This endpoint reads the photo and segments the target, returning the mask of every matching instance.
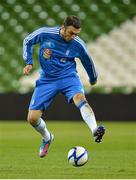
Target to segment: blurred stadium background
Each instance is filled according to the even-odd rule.
[[[25,119],[27,109],[28,105],[34,85],[34,81],[38,76],[37,68],[39,67],[38,60],[38,45],[34,49],[34,69],[31,75],[27,77],[22,77],[22,70],[25,65],[22,58],[22,41],[26,35],[40,27],[61,25],[64,18],[68,15],[76,15],[81,18],[83,26],[81,36],[87,44],[98,70],[99,76],[98,83],[92,90],[88,82],[88,78],[80,63],[77,64],[82,81],[83,80],[88,99],[94,108],[99,119],[110,120],[123,120],[128,119],[135,120],[136,118],[135,112],[136,102],[136,48],[135,44],[136,40],[136,0],[99,0],[101,1],[87,0],[82,1],[76,0],[50,0],[46,1],[40,0],[26,0],[22,1],[18,0],[1,0],[0,3],[0,54],[0,96],[1,100],[0,107],[0,119]],[[76,110],[67,105],[66,108],[64,97],[60,97],[53,102],[53,106],[48,113],[48,118],[51,119],[79,119],[80,117]],[[64,115],[58,115],[56,105],[64,109]],[[65,117],[66,111],[68,115]]]
[[[80,179],[82,178],[87,179],[136,179],[136,142],[135,144],[136,135],[136,75],[136,0],[21,0],[0,0],[0,163],[0,179],[30,179],[34,178],[43,179],[63,179],[71,178]],[[67,104],[64,96],[58,95],[46,113],[46,117],[48,127],[55,136],[55,140],[51,147],[48,157],[44,160],[38,159],[38,151],[41,138],[26,122],[27,110],[32,93],[35,79],[38,77],[38,46],[34,46],[34,69],[31,75],[27,77],[22,76],[22,71],[25,64],[22,57],[22,43],[25,36],[40,27],[61,25],[65,17],[70,14],[80,16],[83,26],[81,36],[87,44],[98,70],[99,76],[98,84],[92,89],[88,83],[88,78],[80,63],[77,64],[81,78],[84,84],[87,98],[95,113],[97,120],[102,122],[106,127],[107,131],[102,144],[96,144],[89,132],[88,128],[83,121],[77,108],[73,105]],[[84,147],[88,150],[90,157],[89,162],[81,168],[74,168],[68,164],[66,155],[69,149],[75,145],[80,145]],[[47,121],[49,120],[61,120],[59,121]]]

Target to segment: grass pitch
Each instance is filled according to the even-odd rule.
[[[94,143],[93,138],[89,131],[88,127],[82,121],[78,122],[61,121],[47,121],[47,125],[51,132],[55,135],[55,139],[50,147],[48,156],[42,160],[38,156],[39,147],[41,142],[41,138],[39,134],[33,130],[33,128],[26,122],[13,121],[15,122],[0,121],[0,178],[7,179],[75,179],[136,179],[136,123],[132,122],[129,123],[125,122],[106,122],[102,123],[106,126],[107,131],[102,143],[98,144]],[[88,150],[89,154],[89,160],[87,164],[82,167],[74,167],[68,164],[67,158],[67,154],[70,148],[76,145],[79,145],[84,147]]]

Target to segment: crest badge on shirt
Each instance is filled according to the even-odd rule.
[[[67,57],[69,55],[70,51],[71,50],[67,50],[66,53]]]
[[[52,51],[50,49],[46,48],[44,50],[43,57],[47,59],[51,59],[50,58],[52,54]]]

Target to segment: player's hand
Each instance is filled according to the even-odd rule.
[[[32,69],[32,65],[26,65],[23,70],[23,74],[25,75],[29,75],[29,74]]]

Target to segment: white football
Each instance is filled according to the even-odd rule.
[[[66,158],[68,158],[68,162],[72,165],[78,167],[78,166],[82,166],[87,163],[88,159],[88,154],[87,150],[83,147],[79,146],[77,146],[73,147],[72,149],[70,149],[68,153],[68,157]]]

